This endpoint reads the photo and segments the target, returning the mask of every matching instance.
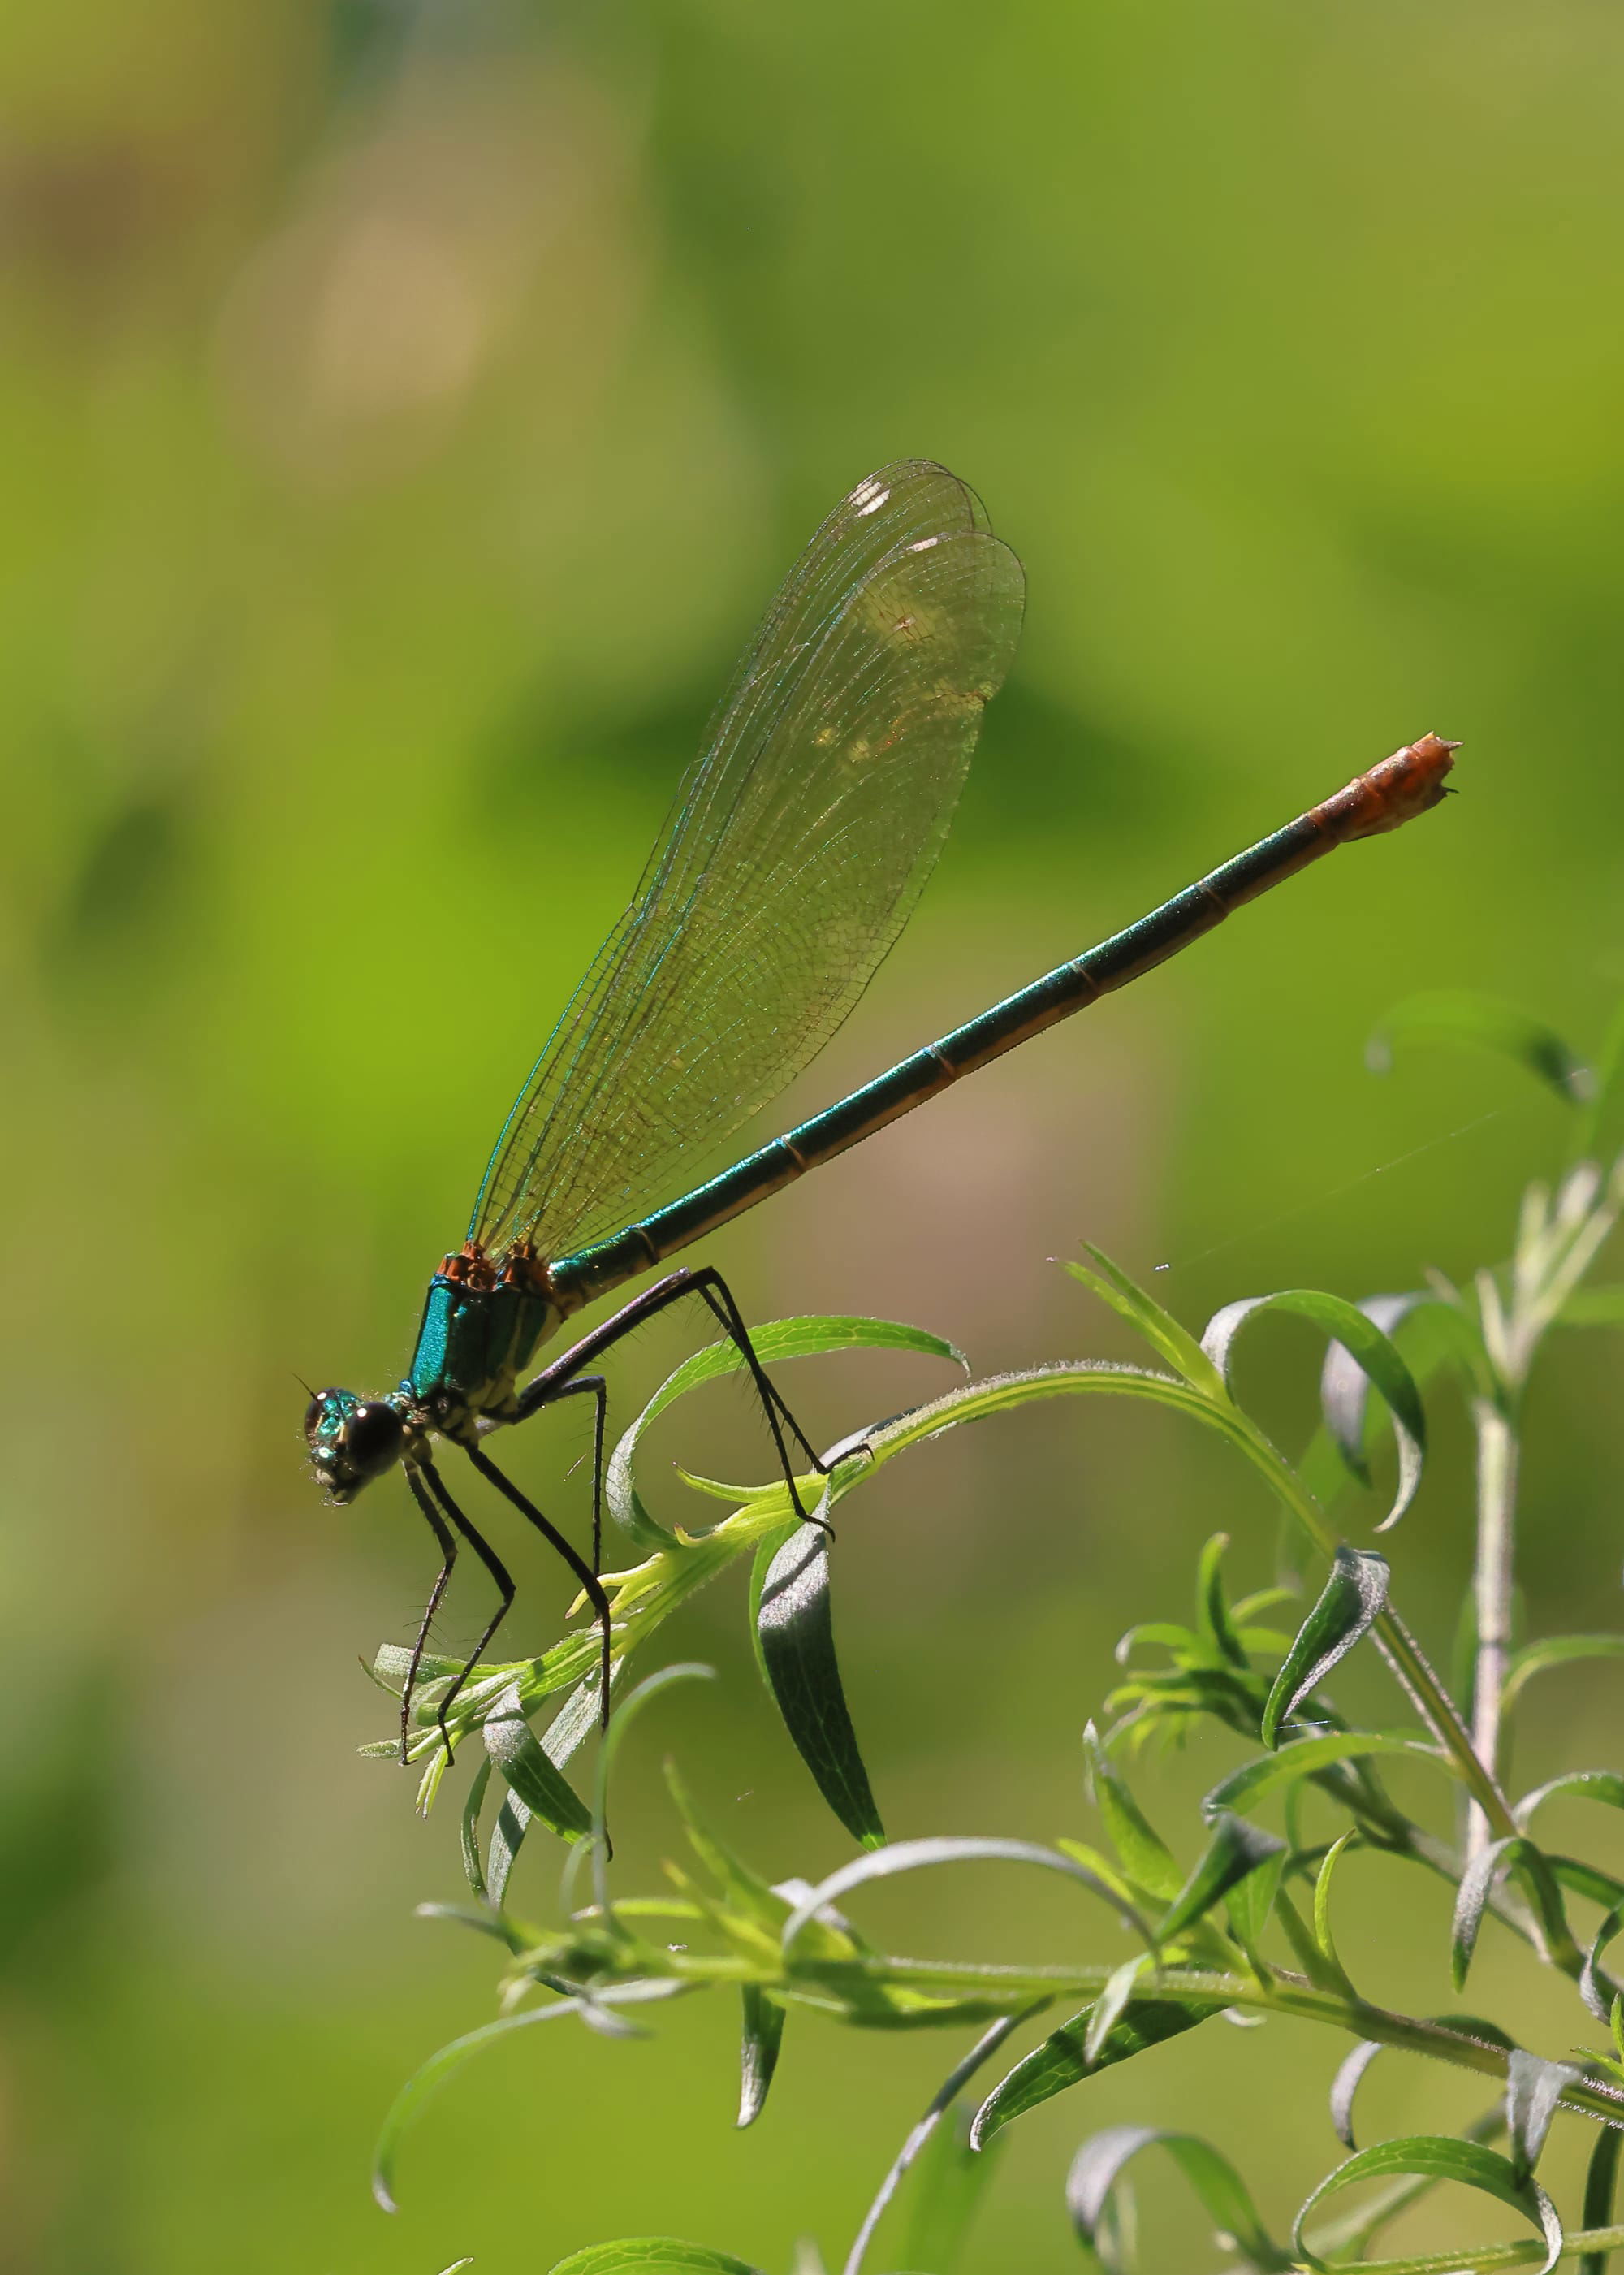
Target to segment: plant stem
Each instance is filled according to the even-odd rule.
[[[1490,1400],[1477,1400],[1473,1407],[1477,1450],[1477,1506],[1474,1599],[1477,1636],[1472,1728],[1474,1750],[1491,1778],[1498,1780],[1503,1697],[1510,1654],[1519,1450],[1517,1436],[1510,1419]],[[1483,1809],[1474,1800],[1469,1808],[1466,1847],[1469,1862],[1496,1836]]]

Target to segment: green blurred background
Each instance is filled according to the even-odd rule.
[[[1420,828],[1338,857],[1150,981],[865,1145],[712,1243],[751,1316],[850,1308],[921,1320],[992,1366],[1129,1347],[1047,1259],[1098,1239],[1196,1324],[1228,1297],[1303,1282],[1358,1295],[1500,1254],[1520,1182],[1556,1158],[1561,1109],[1483,1062],[1412,1058],[1373,1081],[1361,1040],[1387,1003],[1422,985],[1494,988],[1592,1041],[1619,989],[1620,495],[1617,13],[1578,0],[1366,4],[642,5],[91,4],[11,14],[1,34],[5,797],[7,1447],[0,1629],[12,1702],[0,1765],[4,2267],[47,2275],[433,2275],[456,2257],[526,2275],[589,2239],[656,2227],[714,2241],[779,2271],[801,2232],[842,2254],[868,2193],[956,2045],[795,2024],[767,2116],[736,2136],[731,2010],[684,2007],[640,2046],[522,2036],[451,2087],[409,2148],[393,2222],[366,2199],[368,2144],[395,2086],[432,2045],[490,2013],[492,1947],[411,1915],[458,1888],[452,1812],[415,1821],[406,1778],[353,1750],[389,1724],[356,1659],[410,1630],[434,1561],[398,1485],[334,1513],[302,1477],[297,1381],[389,1382],[519,1075],[611,915],[759,607],[828,505],[888,457],[937,455],[975,483],[1030,571],[1030,629],[936,883],[879,986],[789,1104],[805,1110],[1144,908],[1426,728],[1466,738],[1459,798]],[[843,1664],[890,1833],[1085,1833],[1077,1739],[1123,1625],[1182,1610],[1194,1548],[1225,1524],[1242,1582],[1267,1578],[1274,1526],[1245,1475],[1152,1414],[1039,1412],[933,1445],[851,1503],[836,1562]],[[1072,2265],[1060,2179],[1082,2131],[1127,2118],[1198,2123],[1241,2161],[1278,2217],[1337,2156],[1322,2097],[1339,2045],[1274,2022],[1251,2037],[1214,2028],[1031,2121],[968,2263],[978,2270]],[[624,1886],[647,1885],[675,1839],[656,1760],[672,1747],[723,1832],[774,1875],[830,1870],[848,1854],[753,1684],[738,1587],[721,1588],[663,1639],[722,1671],[634,1746],[622,1813]],[[1541,1385],[1528,1488],[1532,1620],[1608,1626],[1617,1618],[1616,1357],[1598,1341]],[[1111,1934],[1059,1894],[967,1872],[873,1896],[872,1924],[906,1948],[1057,1956]],[[1343,1942],[1373,1993],[1437,2010],[1447,1895],[1356,1863]],[[1446,1655],[1469,1538],[1462,1433],[1443,1412],[1437,1471],[1394,1550],[1407,1610]],[[869,1357],[808,1364],[793,1394],[827,1437],[945,1387],[924,1361]],[[681,1513],[668,1457],[727,1476],[764,1459],[740,1395],[691,1401],[650,1447],[650,1495]],[[1617,1742],[1616,1684],[1553,1677],[1522,1750],[1528,1780]],[[1283,1326],[1247,1362],[1246,1389],[1290,1442],[1308,1429],[1317,1353]],[[1454,2122],[1477,2105],[1452,2079],[1398,2062],[1371,2083],[1368,2131]],[[566,1409],[516,1451],[522,1477],[579,1529],[583,1423]],[[1475,1993],[1556,2055],[1575,2026],[1497,1941]],[[525,1580],[514,1644],[557,1631],[559,1574],[496,1523]],[[621,1416],[688,1343],[671,1326],[616,1360]],[[1160,2264],[1208,2264],[1201,2220],[1155,2192]],[[1152,1788],[1164,1823],[1233,1757],[1213,1745]],[[537,1843],[515,1895],[544,1912],[556,1867]],[[485,1601],[470,1578],[442,1632],[472,1638]],[[1456,2206],[1414,2226],[1436,2246],[1477,2219]]]

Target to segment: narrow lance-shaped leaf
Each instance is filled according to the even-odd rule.
[[[1249,1670],[1249,1658],[1231,1620],[1222,1584],[1221,1561],[1229,1545],[1228,1535],[1220,1532],[1205,1542],[1197,1566],[1197,1613],[1202,1636],[1218,1659],[1242,1671]]]
[[[1093,1268],[1069,1261],[1062,1268],[1128,1320],[1164,1361],[1189,1384],[1207,1397],[1227,1402],[1227,1391],[1220,1371],[1195,1337],[1103,1251],[1087,1243],[1084,1250],[1093,1261]]]
[[[596,1786],[592,1820],[592,1867],[595,1901],[606,1922],[613,1916],[608,1878],[608,1864],[612,1850],[608,1830],[608,1793],[615,1761],[631,1727],[657,1695],[675,1685],[689,1681],[715,1681],[715,1670],[701,1663],[687,1662],[668,1666],[646,1678],[614,1710],[601,1745],[596,1765]]]
[[[1563,2232],[1552,2204],[1536,2181],[1521,2180],[1507,2158],[1480,2143],[1447,2135],[1411,2135],[1375,2144],[1356,2153],[1319,2183],[1301,2207],[1294,2227],[1293,2246],[1306,2266],[1320,2271],[1326,2264],[1306,2248],[1303,2233],[1315,2208],[1328,2196],[1356,2181],[1408,2174],[1464,2184],[1509,2205],[1528,2220],[1543,2236],[1545,2255],[1540,2264],[1540,2275],[1547,2275],[1562,2253]]]
[[[1288,1853],[1284,1846],[1238,1880],[1228,1891],[1225,1903],[1231,1931],[1256,1968],[1264,1969],[1260,1948],[1265,1929],[1275,1908]]]
[[[1353,2106],[1359,2083],[1376,2056],[1384,2051],[1384,2041],[1362,2040],[1341,2065],[1333,2083],[1330,2098],[1332,2122],[1340,2140],[1351,2150],[1356,2147],[1353,2128]],[[1499,2026],[1477,2016],[1452,2014],[1431,2018],[1445,2026],[1499,2046],[1509,2054],[1514,2044]]]
[[[1442,1041],[1490,1053],[1520,1068],[1570,1106],[1582,1104],[1591,1093],[1590,1072],[1553,1027],[1501,998],[1473,991],[1433,991],[1409,997],[1391,1009],[1372,1032],[1366,1047],[1366,1061],[1372,1072],[1390,1071],[1395,1042]]]
[[[1191,1925],[1250,1874],[1282,1850],[1284,1844],[1273,1835],[1224,1809],[1212,1817],[1212,1836],[1186,1885],[1158,1927],[1157,1942],[1168,1943]]]
[[[1537,2163],[1564,2089],[1579,2080],[1580,2073],[1573,2067],[1545,2060],[1516,2047],[1508,2055],[1506,2112],[1512,2164],[1519,2181],[1527,2181]]]
[[[1464,1985],[1489,1896],[1499,1872],[1516,1868],[1534,1902],[1546,1945],[1552,1954],[1580,1963],[1567,1923],[1560,1888],[1549,1861],[1534,1843],[1523,1836],[1507,1836],[1489,1844],[1472,1859],[1460,1880],[1452,1929],[1452,1974],[1456,1991]]]
[[[1146,2148],[1160,2147],[1175,2160],[1220,2232],[1227,2236],[1245,2265],[1265,2275],[1287,2275],[1294,2261],[1273,2242],[1263,2226],[1246,2185],[1227,2158],[1199,2136],[1149,2127],[1125,2125],[1104,2130],[1084,2143],[1073,2160],[1067,2184],[1068,2207],[1084,2249],[1104,2266],[1111,2264],[1101,2250],[1103,2216],[1125,2165]]]
[[[858,2231],[845,2264],[844,2275],[861,2275],[869,2245],[900,2184],[939,2128],[942,2119],[971,2077],[1021,2023],[1047,2002],[1040,1999],[1015,2014],[998,2018],[948,2075],[909,2135],[880,2186]]]
[[[1094,2074],[1120,2064],[1193,2028],[1220,2012],[1226,2001],[1192,1997],[1187,1999],[1152,1998],[1134,2001],[1091,2057],[1087,2050],[1088,2028],[1093,2009],[1088,2007],[1048,2037],[1042,2044],[1016,2064],[981,2105],[972,2123],[972,2143],[980,2149],[1006,2125]]]
[[[1507,1709],[1534,1675],[1551,1668],[1591,1659],[1624,1659],[1624,1634],[1599,1634],[1545,1637],[1514,1652],[1509,1664],[1503,1702]]]
[[[1203,1812],[1212,1821],[1223,1810],[1252,1808],[1266,1795],[1292,1787],[1341,1761],[1367,1757],[1398,1756],[1427,1765],[1454,1777],[1454,1764],[1436,1748],[1407,1734],[1356,1731],[1332,1731],[1322,1735],[1295,1740],[1271,1754],[1258,1756],[1234,1771],[1208,1793],[1202,1803]]]
[[[1601,1922],[1588,1950],[1578,1985],[1582,2000],[1594,2017],[1606,2025],[1612,2021],[1618,1992],[1612,1982],[1599,1973],[1602,1955],[1624,1923],[1624,1907],[1615,1906]]]
[[[1371,1380],[1351,1351],[1334,1338],[1328,1344],[1321,1372],[1320,1392],[1321,1412],[1326,1430],[1346,1468],[1362,1485],[1371,1482],[1364,1450],[1364,1431]],[[1362,1298],[1356,1308],[1389,1338],[1412,1312],[1440,1300],[1429,1291],[1420,1290]]]
[[[789,1735],[827,1802],[849,1833],[865,1847],[874,1848],[885,1836],[843,1692],[835,1651],[829,1591],[827,1535],[816,1524],[799,1525],[768,1558],[765,1549],[758,1560],[759,1590],[754,1621],[762,1670]]]
[[[1101,1745],[1093,1722],[1085,1727],[1084,1741],[1093,1797],[1125,1875],[1162,1903],[1170,1901],[1178,1894],[1182,1877],[1171,1852],[1144,1816],[1127,1785]]]
[[[1347,1349],[1382,1397],[1391,1414],[1399,1457],[1399,1484],[1394,1502],[1379,1530],[1393,1526],[1410,1505],[1422,1477],[1427,1436],[1424,1408],[1410,1369],[1393,1342],[1363,1311],[1344,1299],[1317,1289],[1291,1289],[1230,1304],[1213,1316],[1203,1334],[1203,1346],[1227,1381],[1234,1344],[1243,1326],[1265,1312],[1280,1311],[1305,1318]]]
[[[648,1427],[681,1398],[700,1386],[737,1372],[745,1362],[735,1343],[723,1340],[694,1354],[666,1379],[616,1446],[606,1472],[605,1494],[611,1515],[646,1549],[670,1547],[673,1536],[650,1515],[636,1490],[632,1470],[638,1446]],[[857,1317],[810,1316],[770,1322],[752,1331],[751,1341],[762,1364],[770,1365],[790,1358],[856,1349],[891,1349],[942,1357],[967,1370],[968,1363],[954,1345],[919,1328],[903,1323]]]
[[[760,2275],[760,2271],[729,2253],[669,2237],[643,2237],[591,2246],[555,2264],[550,2275]]]
[[[590,1811],[536,1739],[522,1712],[517,1684],[503,1694],[483,1723],[482,1735],[489,1762],[498,1769],[510,1788],[523,1802],[531,1819],[538,1819],[567,1843],[584,1838],[593,1829]]]
[[[945,2115],[916,2164],[898,2260],[899,2265],[929,2271],[931,2275],[950,2275],[959,2263],[971,2227],[1002,2159],[1003,2143],[989,2152],[978,2152],[971,2143],[968,2112],[961,2102]]]
[[[537,1742],[554,1769],[560,1772],[599,1722],[601,1696],[596,1674],[580,1682]],[[499,1810],[490,1837],[485,1878],[489,1901],[498,1906],[502,1903],[509,1878],[532,1820],[532,1811],[516,1791],[510,1789]],[[623,1667],[618,1659],[611,1667],[611,1682],[618,1682]]]
[[[742,1989],[741,2081],[737,2127],[742,2129],[752,2124],[761,2112],[777,2065],[785,2019],[784,2010],[754,1984],[745,1984]]]
[[[1567,1772],[1530,1791],[1516,1803],[1513,1812],[1520,1829],[1525,1829],[1539,1808],[1555,1797],[1582,1798],[1615,1808],[1624,1808],[1624,1775],[1606,1769]]]
[[[1104,1987],[1089,2018],[1084,2048],[1085,2061],[1091,2067],[1096,2066],[1110,2035],[1131,2001],[1143,1973],[1154,1964],[1154,1954],[1145,1953],[1126,1961],[1114,1971]]]
[[[520,2030],[570,2016],[582,2019],[586,1999],[573,1997],[500,2018],[446,2044],[431,2056],[401,2089],[385,2119],[375,2153],[373,2186],[374,2197],[384,2211],[395,2211],[394,2169],[402,2136],[427,2099],[470,2059],[487,2046]],[[605,2007],[629,2007],[677,1996],[689,1986],[667,1977],[604,1985],[592,1993],[593,2001]]]
[[[479,1901],[487,1901],[488,1892],[480,1855],[480,1827],[481,1810],[489,1782],[491,1765],[488,1758],[479,1765],[470,1782],[458,1828],[463,1867],[471,1892]]]
[[[1338,1548],[1325,1589],[1303,1622],[1272,1686],[1260,1724],[1263,1743],[1272,1748],[1277,1743],[1280,1727],[1367,1633],[1386,1602],[1391,1576],[1387,1560],[1374,1552],[1362,1552],[1345,1546]]]
[[[1016,1840],[948,1836],[900,1842],[872,1851],[837,1871],[802,1895],[783,1927],[782,1939],[786,1954],[820,1911],[858,1886],[909,1871],[959,1863],[1002,1862],[1023,1863],[1061,1873],[1103,1899],[1148,1945],[1153,1940],[1149,1925],[1089,1868],[1057,1850]]]

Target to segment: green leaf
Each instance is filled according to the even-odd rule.
[[[1273,1753],[1257,1757],[1235,1770],[1209,1792],[1202,1803],[1203,1812],[1212,1822],[1224,1810],[1252,1807],[1266,1795],[1294,1785],[1341,1761],[1371,1756],[1401,1756],[1419,1761],[1454,1775],[1453,1764],[1433,1746],[1402,1733],[1341,1731],[1293,1741]]]
[[[1583,1798],[1615,1808],[1624,1808],[1624,1775],[1605,1769],[1569,1772],[1552,1779],[1523,1796],[1516,1804],[1513,1813],[1520,1829],[1525,1830],[1536,1812],[1546,1801],[1560,1796]]]
[[[1161,1902],[1169,1902],[1178,1894],[1182,1877],[1172,1853],[1143,1815],[1124,1780],[1101,1747],[1093,1722],[1085,1727],[1084,1739],[1093,1797],[1123,1871],[1129,1879]]]
[[[1144,1971],[1154,1965],[1154,1954],[1145,1952],[1128,1960],[1116,1969],[1105,1984],[1089,2018],[1084,2044],[1084,2058],[1090,2067],[1097,2066],[1101,2051],[1131,2000]]]
[[[593,1834],[592,1865],[595,1901],[606,1921],[614,1918],[606,1871],[612,1848],[608,1827],[608,1789],[613,1766],[631,1726],[657,1695],[677,1683],[692,1681],[715,1681],[714,1669],[698,1662],[671,1664],[647,1677],[614,1708],[598,1755],[596,1787],[591,1828]]]
[[[1506,2112],[1513,2168],[1519,2181],[1527,2181],[1537,2165],[1564,2089],[1580,2081],[1581,2072],[1570,2066],[1548,2060],[1515,2047],[1508,2054]]]
[[[1197,1340],[1100,1249],[1086,1242],[1084,1245],[1096,1269],[1068,1260],[1062,1269],[1129,1321],[1167,1364],[1204,1396],[1227,1402],[1228,1394],[1220,1373]]]
[[[1552,1667],[1596,1659],[1624,1659],[1624,1634],[1596,1634],[1547,1637],[1529,1644],[1512,1655],[1504,1691],[1504,1704],[1509,1708],[1533,1675]]]
[[[1288,1853],[1283,1847],[1232,1886],[1226,1899],[1227,1916],[1232,1932],[1258,1972],[1265,1971],[1259,1947],[1265,1930],[1275,1908]]]
[[[1091,2060],[1086,2051],[1088,2025],[1093,2011],[1091,2004],[1055,2031],[1013,2068],[986,2099],[976,2114],[971,2129],[972,2144],[980,2149],[1006,2125],[1091,2075],[1117,2065],[1185,2032],[1223,2010],[1224,2000],[1155,1998],[1135,2001],[1117,2022]]]
[[[741,2089],[736,2126],[742,2129],[752,2125],[762,2111],[778,2060],[785,2018],[783,2008],[769,1999],[758,1984],[747,1983],[742,1986]]]
[[[1341,2065],[1333,2082],[1330,2097],[1330,2115],[1338,2137],[1350,2150],[1356,2148],[1352,2120],[1353,2106],[1357,2087],[1374,2058],[1384,2051],[1384,2041],[1364,2040],[1356,2046]],[[1430,2018],[1435,2022],[1497,2046],[1509,2054],[1514,2049],[1514,2043],[1498,2025],[1476,2016],[1451,2014]]]
[[[898,2262],[903,2266],[938,2275],[950,2275],[957,2265],[973,2223],[1002,2158],[1003,2143],[990,2153],[978,2153],[971,2143],[969,2112],[960,2105],[936,2128],[916,2165]]]
[[[606,1472],[605,1499],[615,1519],[646,1549],[669,1548],[674,1537],[649,1515],[636,1490],[632,1469],[640,1440],[649,1426],[681,1398],[700,1386],[739,1371],[745,1364],[742,1354],[730,1340],[711,1344],[691,1357],[668,1377],[616,1446]],[[968,1371],[968,1362],[955,1346],[919,1328],[903,1323],[851,1316],[806,1316],[770,1322],[752,1330],[751,1340],[760,1362],[767,1366],[790,1358],[856,1349],[903,1349],[944,1358]]]
[[[1601,1922],[1589,1947],[1578,1984],[1581,1997],[1591,2014],[1605,2025],[1612,2022],[1618,1994],[1612,1982],[1599,1974],[1601,1956],[1624,1924],[1624,1907],[1614,1906]]]
[[[1260,1725],[1263,1742],[1272,1748],[1277,1743],[1280,1728],[1364,1636],[1386,1601],[1391,1571],[1386,1559],[1373,1552],[1361,1552],[1344,1546],[1338,1548],[1326,1587],[1299,1630],[1272,1686]]]
[[[702,1822],[686,1786],[674,1763],[668,1759],[664,1765],[665,1780],[695,1854],[735,1906],[775,1937],[788,1908],[783,1896],[746,1864]]]
[[[1283,1849],[1284,1843],[1226,1809],[1212,1815],[1212,1833],[1187,1884],[1158,1927],[1156,1940],[1162,1945],[1175,1939],[1242,1881]]]
[[[1327,2196],[1356,2181],[1407,2174],[1455,2181],[1488,2195],[1516,2210],[1542,2233],[1546,2249],[1539,2275],[1547,2275],[1561,2254],[1563,2233],[1552,2204],[1535,2181],[1520,2180],[1509,2159],[1483,2144],[1450,2136],[1411,2135],[1379,2143],[1356,2153],[1318,2184],[1301,2207],[1294,2228],[1294,2247],[1308,2267],[1322,2270],[1326,2264],[1309,2251],[1303,2240],[1304,2227],[1314,2208]]]
[[[902,2181],[931,2142],[944,2116],[971,2076],[1020,2025],[1048,2003],[1041,1998],[1023,2008],[998,2017],[955,2067],[933,2097],[920,2120],[912,2127],[868,2209],[845,2263],[844,2275],[860,2275],[870,2243]]]
[[[480,1818],[489,1780],[491,1765],[488,1758],[479,1765],[469,1784],[460,1822],[460,1847],[463,1867],[472,1893],[481,1902],[488,1900],[488,1891],[481,1864],[480,1850]]]
[[[1399,1484],[1394,1502],[1378,1531],[1394,1526],[1411,1503],[1422,1476],[1427,1438],[1424,1408],[1410,1369],[1393,1342],[1364,1311],[1344,1299],[1322,1291],[1298,1289],[1229,1304],[1212,1317],[1203,1335],[1203,1346],[1228,1382],[1232,1349],[1242,1327],[1264,1312],[1281,1311],[1307,1319],[1346,1349],[1387,1404],[1399,1455]]]
[[[601,1693],[596,1673],[581,1682],[537,1742],[550,1764],[558,1772],[600,1723]],[[500,1809],[490,1838],[485,1877],[488,1899],[496,1907],[502,1903],[510,1874],[533,1818],[530,1810],[516,1792],[510,1790]],[[617,1660],[611,1667],[611,1682],[619,1680],[623,1663]]]
[[[475,2054],[499,2040],[530,2027],[571,2015],[581,2018],[590,2004],[613,2008],[661,2000],[681,1994],[689,1985],[664,1978],[605,1985],[585,1993],[500,2018],[451,2042],[434,2053],[404,2084],[385,2117],[375,2153],[372,2191],[381,2208],[390,2212],[397,2209],[394,2193],[394,2174],[401,2138],[427,2100]]]
[[[1220,1532],[1205,1543],[1197,1565],[1197,1612],[1202,1636],[1218,1660],[1243,1672],[1250,1672],[1249,1657],[1233,1626],[1222,1587],[1221,1562],[1229,1544],[1228,1535]]]
[[[531,1820],[539,1819],[562,1840],[571,1844],[591,1833],[593,1818],[585,1804],[536,1739],[521,1711],[517,1684],[503,1693],[483,1723],[481,1733],[487,1757],[524,1805]],[[473,1863],[478,1864],[476,1842]]]
[[[865,1848],[876,1848],[885,1837],[843,1692],[835,1646],[830,1599],[827,1534],[813,1523],[799,1525],[761,1570],[755,1628],[765,1678],[793,1742],[829,1806],[851,1836]]]
[[[1084,2143],[1073,2160],[1067,2183],[1067,2205],[1084,2250],[1101,2265],[1112,2264],[1100,2250],[1102,2218],[1121,2173],[1129,2160],[1148,2147],[1158,2146],[1167,2151],[1196,2193],[1212,2220],[1248,2267],[1273,2275],[1288,2275],[1293,2259],[1276,2246],[1264,2227],[1247,2188],[1229,2161],[1199,2136],[1149,2127],[1125,2125],[1105,2129]]]
[[[1054,1849],[1023,1841],[1006,1839],[933,1837],[894,1844],[870,1852],[827,1877],[799,1899],[782,1931],[782,1946],[787,1954],[802,1931],[823,1908],[857,1887],[900,1873],[951,1863],[987,1861],[1024,1863],[1065,1874],[1102,1898],[1149,1944],[1153,1940],[1146,1923],[1087,1867]]]
[[[550,2275],[760,2275],[760,2271],[728,2253],[668,2237],[640,2237],[589,2247],[555,2264]]]
[[[1592,1093],[1590,1070],[1552,1027],[1500,998],[1472,991],[1437,991],[1417,994],[1393,1007],[1373,1032],[1366,1047],[1367,1063],[1374,1073],[1390,1071],[1395,1043],[1442,1041],[1490,1053],[1522,1069],[1568,1105],[1582,1104]]]
[[[1467,1978],[1487,1901],[1498,1873],[1514,1868],[1535,1903],[1548,1946],[1555,1954],[1579,1958],[1567,1928],[1560,1888],[1550,1863],[1537,1846],[1524,1836],[1513,1834],[1489,1843],[1473,1858],[1461,1877],[1452,1929],[1452,1976],[1457,1992]]]

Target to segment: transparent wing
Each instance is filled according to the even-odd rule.
[[[548,1258],[573,1253],[695,1183],[699,1157],[739,1128],[810,1062],[849,1014],[909,916],[943,844],[987,701],[1003,682],[1019,634],[1024,584],[1017,558],[991,534],[976,496],[940,465],[907,461],[870,476],[827,519],[778,594],[715,717],[706,749],[684,779],[635,898],[579,986],[503,1128],[477,1200],[470,1233],[491,1250],[528,1235]]]

